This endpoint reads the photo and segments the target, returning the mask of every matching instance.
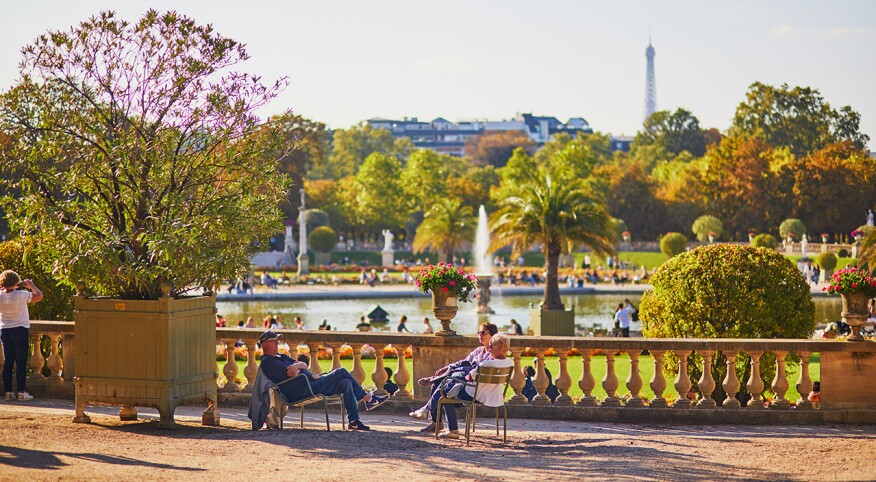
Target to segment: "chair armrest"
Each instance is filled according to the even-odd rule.
[[[315,395],[310,384],[310,380],[306,373],[300,373],[294,377],[288,378],[274,385],[278,387],[283,384],[287,383],[293,380],[303,377],[309,393],[311,398]]]
[[[467,381],[464,379],[456,377],[446,377],[441,383],[439,388],[442,396],[446,396],[446,389],[449,382],[451,380],[455,381],[459,383],[463,384],[463,386],[471,387],[475,387],[475,384]]]

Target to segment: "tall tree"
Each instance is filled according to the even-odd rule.
[[[330,145],[330,140],[323,123],[313,121],[291,112],[286,112],[271,119],[270,126],[276,136],[282,139],[282,146],[289,146],[282,152],[273,152],[266,154],[273,159],[277,159],[278,170],[290,178],[294,186],[300,187],[304,184],[303,180],[308,170],[325,163]],[[298,215],[297,206],[297,189],[292,189],[290,193],[291,198],[286,202],[281,203],[281,208],[288,219],[294,219]]]
[[[844,106],[839,111],[833,110],[817,89],[806,87],[790,87],[786,84],[776,87],[756,82],[749,87],[745,100],[737,108],[730,134],[741,136],[752,136],[762,140],[775,147],[788,147],[797,157],[802,157],[831,143],[847,141],[851,142],[859,148],[865,148],[870,138],[859,131],[860,115],[848,106]]]
[[[384,229],[399,230],[403,227],[408,212],[404,207],[405,192],[401,182],[402,164],[395,157],[378,153],[373,153],[367,157],[355,176],[355,209],[358,215],[361,226],[367,233],[376,235]]]
[[[401,176],[401,181],[406,193],[405,198],[409,204],[395,203],[399,208],[404,209],[405,207],[416,210],[426,210],[440,199],[447,197],[450,192],[448,188],[448,178],[457,177],[464,173],[466,168],[467,161],[444,154],[440,154],[428,149],[420,149],[411,154]]]
[[[465,144],[465,152],[478,166],[487,166],[502,167],[506,164],[516,148],[522,148],[530,154],[536,151],[536,144],[524,131],[488,131],[481,135],[470,137]]]
[[[554,181],[550,172],[544,169],[538,171],[525,182],[518,184],[505,184],[496,194],[495,200],[498,208],[491,224],[492,238],[491,252],[511,244],[514,256],[519,256],[528,249],[541,243],[546,262],[546,281],[542,309],[547,310],[563,310],[563,304],[559,295],[558,266],[561,253],[570,251],[573,246],[583,244],[600,253],[611,253],[616,239],[615,226],[605,207],[591,194],[582,181],[570,178],[561,182]]]
[[[663,224],[665,218],[664,205],[655,198],[654,193],[656,186],[652,180],[645,172],[641,165],[634,163],[614,164],[597,167],[594,176],[604,181],[603,190],[608,210],[613,217],[623,219],[628,229],[639,239],[656,239],[657,235],[665,231]]]
[[[380,128],[373,128],[367,124],[363,126],[354,126],[347,129],[339,129],[334,131],[333,136],[332,151],[324,165],[314,165],[308,174],[308,178],[315,179],[337,179],[349,175],[354,175],[367,157],[373,153],[378,153],[404,159],[409,154],[410,140],[405,138],[396,140],[388,130]]]
[[[649,145],[660,145],[668,152],[676,155],[686,150],[696,157],[700,157],[705,153],[706,143],[706,137],[704,131],[700,128],[698,119],[689,111],[679,108],[675,112],[663,111],[655,112],[645,120],[642,130],[635,137],[633,148]]]
[[[474,215],[472,207],[462,205],[458,199],[442,199],[430,208],[424,215],[423,221],[417,229],[413,243],[413,249],[416,254],[428,250],[441,252],[445,262],[451,263],[456,250],[465,243],[471,243],[474,239],[477,220]]]

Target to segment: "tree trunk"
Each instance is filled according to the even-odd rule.
[[[561,252],[561,248],[559,244],[555,243],[547,244],[546,242],[544,249],[546,259],[547,271],[545,278],[544,300],[542,310],[561,310],[565,308],[560,297],[558,283],[558,263]]]

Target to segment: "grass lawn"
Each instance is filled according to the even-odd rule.
[[[591,361],[591,370],[597,385],[592,394],[597,398],[604,398],[606,394],[601,385],[601,381],[606,371],[606,360],[604,356],[592,356]],[[648,385],[654,371],[653,358],[644,355],[639,357],[639,372],[644,384],[640,394],[649,398],[653,398],[653,393]],[[624,354],[615,358],[615,373],[620,382],[617,393],[620,397],[629,393],[624,384],[630,373],[630,364],[628,355]],[[573,382],[569,393],[575,400],[583,394],[577,383],[583,370],[583,365],[580,357],[568,357],[568,369]],[[794,401],[800,398],[795,387],[799,372],[799,366],[789,368],[787,377],[790,388],[786,394],[786,399]],[[373,383],[370,376],[374,369],[376,359],[363,359],[362,363],[366,376],[364,387],[373,389]],[[820,367],[819,356],[815,354],[809,367],[810,377],[815,381],[820,380]],[[549,356],[546,360],[546,367],[555,378],[559,373],[559,358]],[[677,394],[673,386],[675,375],[665,375],[667,379],[667,389],[664,393],[667,399],[677,399]],[[397,367],[397,359],[385,359],[385,365],[395,372]],[[353,359],[341,359],[341,366],[352,371]],[[325,370],[331,369],[331,360],[320,360],[320,366]],[[532,365],[534,357],[523,357],[521,362],[523,366]],[[413,377],[413,361],[407,358],[406,362],[409,374]],[[246,363],[238,360],[239,369],[239,377],[243,379],[243,370]],[[412,379],[408,387],[409,391],[416,380]],[[769,386],[772,381],[764,380],[765,385]],[[508,396],[513,395],[513,391],[509,387]],[[220,361],[220,373],[224,362]],[[715,382],[721,384],[720,380]]]

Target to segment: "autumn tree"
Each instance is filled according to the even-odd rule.
[[[277,159],[278,170],[290,178],[294,186],[302,186],[305,174],[310,170],[325,163],[330,146],[330,141],[325,124],[307,119],[290,111],[272,118],[270,124],[274,134],[283,140],[282,146],[289,146],[282,152],[267,153],[273,159]],[[294,219],[297,215],[296,191],[292,190],[289,195],[293,198],[281,204],[281,208],[288,219]]]
[[[674,155],[687,151],[697,158],[705,154],[706,140],[704,131],[700,128],[698,119],[689,111],[679,108],[675,112],[663,111],[655,112],[645,120],[642,130],[638,132],[634,140],[633,149],[648,145],[660,145],[668,152]]]
[[[325,163],[321,165],[314,165],[308,173],[308,179],[338,179],[348,175],[354,175],[367,157],[373,153],[378,153],[395,157],[399,159],[406,159],[412,150],[412,144],[409,138],[395,138],[388,130],[380,128],[374,128],[367,124],[363,126],[354,126],[347,129],[338,129],[333,132],[332,151]]]
[[[465,147],[466,156],[472,159],[478,166],[486,166],[503,167],[507,162],[516,148],[522,148],[530,154],[536,151],[536,143],[523,131],[511,130],[507,131],[487,131],[480,135],[471,137],[466,140]]]

